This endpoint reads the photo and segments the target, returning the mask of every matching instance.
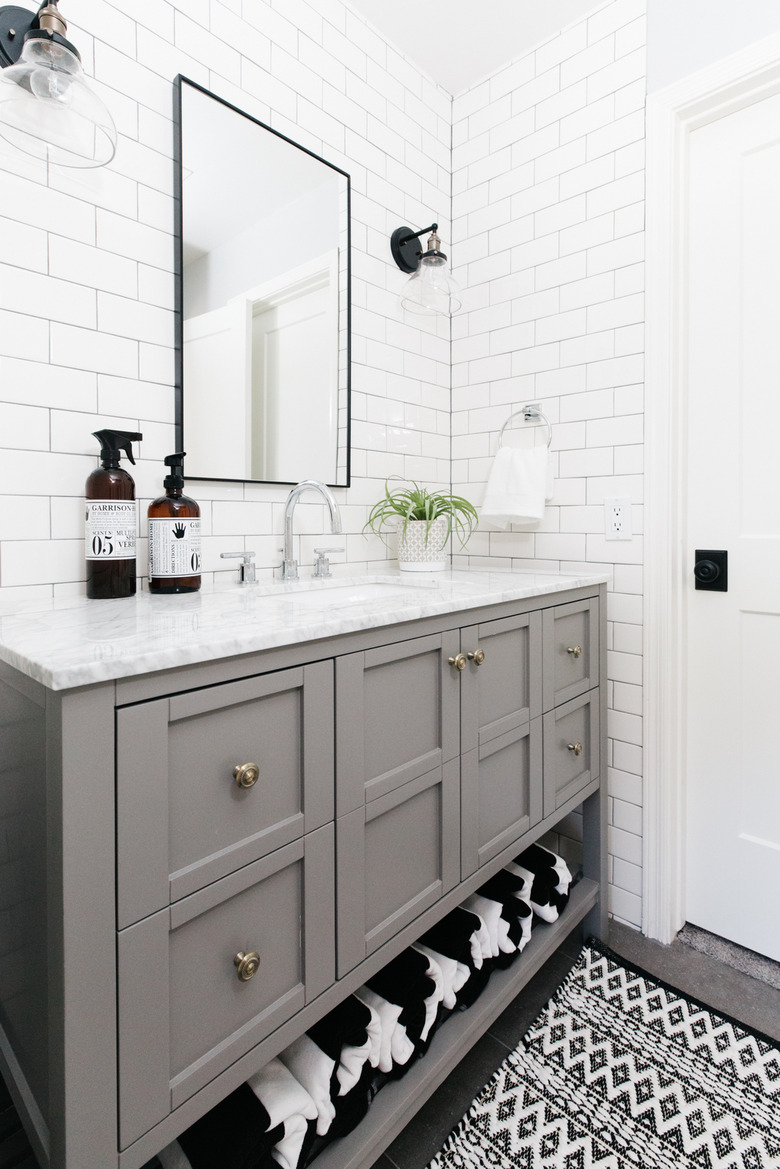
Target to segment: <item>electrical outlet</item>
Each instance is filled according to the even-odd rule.
[[[614,497],[605,499],[604,503],[605,511],[605,539],[610,540],[632,540],[631,503],[629,497]]]

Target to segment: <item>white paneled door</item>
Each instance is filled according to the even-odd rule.
[[[780,883],[780,96],[776,94],[692,131],[687,209],[685,316],[678,324],[687,338],[688,424],[687,546],[690,574],[687,597],[688,681],[686,920],[780,961],[780,916],[776,907]],[[695,549],[728,551],[728,592],[694,591],[693,569]]]

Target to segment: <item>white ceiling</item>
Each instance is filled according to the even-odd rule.
[[[457,95],[599,6],[599,0],[391,0],[348,0],[351,6],[365,17],[379,32],[451,94]]]

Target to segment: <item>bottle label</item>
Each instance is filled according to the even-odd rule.
[[[134,559],[136,555],[137,501],[97,500],[86,500],[85,547],[86,559],[96,561]]]
[[[201,570],[201,518],[184,518],[149,519],[149,579],[197,576]]]

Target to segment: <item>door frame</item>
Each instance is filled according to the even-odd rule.
[[[648,97],[646,112],[647,177],[646,208],[647,267],[646,272],[645,520],[646,524],[645,588],[645,638],[643,702],[644,729],[643,933],[662,942],[670,943],[685,921],[686,743],[687,710],[686,582],[693,565],[687,537],[687,386],[685,381],[687,333],[683,316],[686,290],[685,235],[691,132],[780,91],[780,34],[774,34]]]

